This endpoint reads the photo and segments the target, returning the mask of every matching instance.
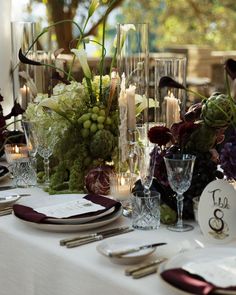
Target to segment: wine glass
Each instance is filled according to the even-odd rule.
[[[32,121],[31,124],[32,132],[34,143],[38,144],[37,145],[37,151],[39,155],[43,158],[44,167],[45,179],[44,183],[41,185],[45,188],[48,188],[50,183],[50,172],[49,159],[53,153],[53,150],[56,143],[58,139],[54,132],[53,127],[53,126],[48,127],[47,122]]]
[[[194,155],[186,154],[172,154],[174,155],[169,155],[163,158],[165,162],[169,184],[173,191],[177,192],[177,209],[178,219],[176,224],[168,226],[169,230],[180,232],[188,231],[193,229],[193,226],[188,224],[184,224],[182,219],[183,209],[183,202],[184,198],[183,193],[189,189],[191,182],[195,159],[196,158]]]
[[[139,171],[140,179],[144,189],[144,194],[148,196],[149,196],[150,192],[150,188],[152,184],[154,174],[155,162],[157,147],[154,144],[148,143],[146,145],[142,147],[142,151],[139,158]]]
[[[22,121],[22,127],[25,135],[26,143],[28,148],[29,154],[32,158],[35,158],[37,153],[38,144],[37,139],[34,133],[34,125],[31,121],[23,120]]]

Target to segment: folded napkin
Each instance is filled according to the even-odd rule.
[[[98,204],[104,207],[104,209],[93,212],[85,213],[68,217],[69,218],[64,218],[62,219],[78,218],[94,216],[98,215],[114,207],[114,211],[110,214],[112,214],[116,211],[118,211],[121,206],[121,203],[111,199],[98,195],[93,194],[89,194],[84,197],[83,198],[92,202],[96,204]],[[24,205],[16,204],[14,205],[13,206],[13,211],[16,216],[24,220],[37,223],[51,223],[46,220],[51,216],[47,216],[44,214],[40,213],[36,211],[32,208]]]
[[[222,290],[222,294],[224,294],[224,291],[228,291],[233,290],[231,291],[236,291],[236,286],[234,286],[226,288],[221,288],[214,285],[206,281],[202,278],[200,276],[191,274],[188,272],[180,268],[173,268],[175,269],[171,269],[164,271],[160,274],[163,279],[167,282],[173,286],[186,292],[188,292],[192,294],[204,295],[213,294],[215,290],[220,291]]]

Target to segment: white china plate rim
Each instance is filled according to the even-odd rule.
[[[20,200],[20,204],[31,208],[37,212],[37,208],[45,207],[70,201],[80,199],[87,195],[85,194],[57,194],[53,195],[50,195],[44,196],[43,201],[41,198],[38,203],[36,199],[36,204],[34,198],[26,199],[26,198],[21,201]],[[80,224],[87,223],[96,219],[104,217],[107,215],[114,213],[116,209],[114,205],[113,207],[101,213],[90,216],[80,217],[81,216],[76,217],[64,218],[57,218],[47,217],[44,221],[49,222],[55,224]],[[102,197],[106,198],[108,197],[104,196]]]
[[[13,196],[14,195],[0,194],[0,205],[2,204],[7,205],[5,204],[10,204],[15,202],[21,198],[21,196],[16,194]],[[5,200],[1,200],[1,198],[6,198]]]
[[[143,245],[146,243],[142,240],[137,238],[136,239],[132,238],[128,238],[122,237],[124,238],[114,238],[107,240],[105,240],[99,243],[96,248],[99,253],[108,258],[112,261],[116,263],[124,264],[128,264],[137,263],[143,260],[150,255],[156,250],[156,248],[152,248],[141,250],[137,252],[128,254],[121,257],[109,257],[108,252],[113,251],[123,250]]]
[[[165,271],[169,269],[177,268],[181,268],[187,263],[197,261],[210,261],[217,258],[224,257],[236,256],[236,251],[234,247],[219,247],[211,246],[213,247],[203,248],[198,248],[194,249],[181,253],[175,255],[171,258],[165,262],[160,265],[158,273],[160,274]],[[187,293],[176,287],[171,284],[163,279],[162,279],[166,284],[177,290],[182,292],[182,294],[193,294],[191,293]],[[236,291],[233,291],[227,290],[227,294],[230,294],[235,295]]]
[[[101,213],[96,215],[86,217],[82,217],[66,218],[46,218],[45,221],[56,224],[80,224],[87,223],[89,222],[97,219],[107,215],[110,214],[111,214],[115,211],[115,207],[113,207]]]
[[[78,224],[66,224],[46,223],[37,223],[24,220],[14,215],[17,220],[26,225],[28,225],[34,228],[46,231],[55,232],[75,232],[88,230],[104,226],[114,221],[119,218],[122,214],[123,209],[119,207],[119,210],[106,217],[105,215],[101,220],[93,221],[88,223]]]

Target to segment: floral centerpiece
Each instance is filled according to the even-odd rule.
[[[54,140],[57,141],[53,151],[54,161],[54,166],[51,172],[49,193],[68,192],[83,192],[86,188],[91,192],[103,194],[109,194],[109,175],[118,164],[118,139],[119,125],[118,102],[117,87],[120,83],[120,78],[115,67],[117,54],[116,43],[114,41],[114,54],[109,75],[104,75],[104,62],[106,51],[104,47],[105,33],[105,16],[103,26],[103,36],[101,46],[101,57],[99,65],[99,73],[96,75],[92,72],[87,61],[86,44],[93,41],[84,37],[84,31],[89,20],[98,6],[100,1],[93,0],[90,5],[87,18],[83,27],[78,27],[81,34],[75,48],[71,49],[73,56],[73,60],[78,59],[84,75],[84,77],[81,82],[76,82],[72,75],[72,63],[68,72],[62,71],[64,78],[57,74],[55,77],[59,83],[53,88],[52,95],[38,94],[34,102],[29,104],[26,110],[25,116],[27,120],[33,121],[37,124],[43,123],[43,128],[47,129],[52,127]],[[50,66],[59,71],[55,66],[42,64],[31,60],[20,51],[18,56],[22,62],[31,64],[37,66]],[[139,96],[138,103],[138,109],[140,113],[145,106],[145,104]],[[128,30],[134,27],[124,27],[122,37],[124,38]],[[48,27],[36,38],[34,43],[42,34],[48,32]],[[109,6],[106,14],[107,15],[109,11]]]
[[[150,141],[157,144],[156,151],[152,153],[156,158],[154,175],[159,189],[162,193],[163,208],[162,217],[162,221],[166,223],[174,221],[176,208],[176,201],[174,197],[174,193],[169,186],[163,157],[168,154],[179,153],[187,153],[195,155],[196,158],[191,186],[185,194],[184,207],[184,218],[193,218],[192,198],[199,197],[208,183],[218,178],[226,178],[230,180],[236,180],[236,134],[235,130],[236,122],[236,100],[231,94],[228,77],[229,76],[234,80],[236,76],[236,62],[230,58],[225,64],[226,78],[228,94],[214,93],[208,98],[198,95],[202,98],[202,102],[192,105],[183,116],[181,122],[175,123],[169,128],[161,126],[157,126],[150,129],[148,135]],[[161,77],[159,87],[168,87],[185,89],[187,91],[192,91],[168,77]]]
[[[57,73],[56,78],[58,82],[54,87],[50,96],[38,93],[34,103],[30,103],[25,112],[25,118],[38,124],[43,121],[43,128],[47,129],[53,126],[53,132],[52,136],[56,142],[53,153],[54,163],[54,167],[51,172],[49,192],[54,193],[59,191],[82,192],[84,189],[84,178],[91,168],[100,167],[107,162],[111,162],[117,145],[117,128],[118,124],[117,103],[116,91],[118,82],[118,77],[116,71],[111,69],[111,75],[103,75],[104,66],[105,50],[104,46],[105,20],[103,26],[103,43],[101,44],[101,58],[99,71],[99,75],[94,75],[90,69],[87,59],[86,44],[92,40],[85,39],[84,34],[87,24],[89,20],[99,5],[99,1],[93,0],[89,7],[87,16],[83,28],[71,20],[79,29],[80,35],[75,48],[71,49],[73,56],[73,60],[67,73],[63,69],[64,78]],[[82,82],[76,82],[72,75],[72,70],[73,64],[76,58],[78,59],[84,75]],[[20,50],[19,57],[22,62],[31,64],[37,66],[50,66],[61,72],[61,69],[57,69],[54,65],[45,65],[39,62],[33,61],[24,56]],[[100,187],[100,193],[106,194],[109,187],[107,184],[108,178],[103,179],[103,191]],[[35,39],[34,44],[40,36],[48,31],[48,27]],[[105,166],[102,170],[106,172],[109,167]],[[100,173],[98,169],[95,173],[100,178]],[[97,181],[95,177],[93,183]]]

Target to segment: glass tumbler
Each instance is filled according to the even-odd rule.
[[[136,191],[131,198],[132,202],[132,224],[133,228],[143,230],[152,230],[157,229],[160,225],[160,193],[156,191],[150,191],[150,192],[149,196],[145,195],[143,191]]]

